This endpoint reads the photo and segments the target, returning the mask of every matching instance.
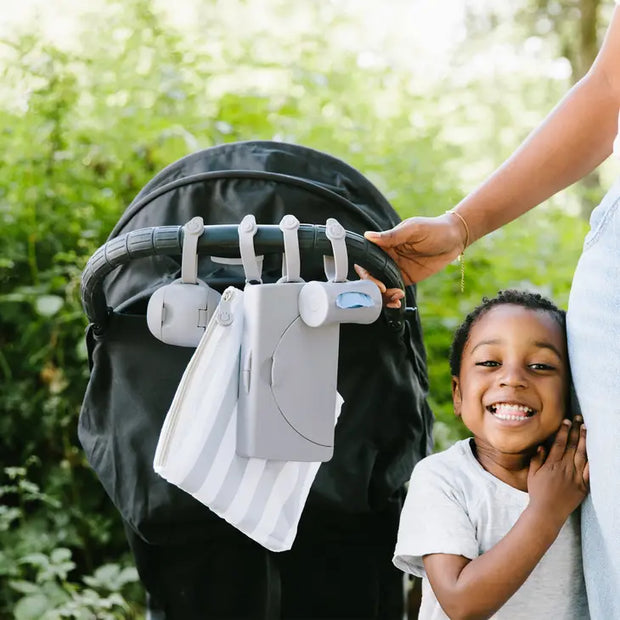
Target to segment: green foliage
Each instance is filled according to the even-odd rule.
[[[0,488],[0,581],[2,587],[4,611],[11,611],[15,620],[59,620],[63,618],[110,620],[135,617],[137,609],[126,600],[124,593],[136,599],[137,573],[125,557],[123,565],[116,563],[101,565],[90,575],[76,563],[78,554],[60,544],[67,544],[79,549],[79,542],[72,538],[79,525],[70,523],[83,517],[80,513],[64,512],[66,508],[59,499],[63,494],[52,488],[46,493],[32,480],[32,469],[41,464],[37,457],[27,459],[25,467],[6,467],[3,473],[3,484]],[[98,521],[100,527],[109,532],[111,523],[92,518],[92,526]],[[109,542],[105,535],[99,544]]]
[[[135,618],[144,605],[117,515],[85,460],[76,436],[77,418],[88,375],[83,338],[85,323],[79,300],[80,271],[136,193],[159,169],[193,150],[232,140],[277,139],[296,142],[339,156],[370,178],[405,217],[415,214],[436,214],[450,207],[487,172],[498,163],[557,98],[565,83],[542,79],[528,71],[504,76],[477,74],[459,82],[466,56],[455,69],[454,82],[416,82],[403,67],[360,63],[360,48],[338,44],[326,34],[351,26],[352,16],[336,10],[337,3],[306,3],[300,17],[301,4],[269,0],[271,24],[241,16],[248,10],[263,16],[264,2],[203,2],[196,9],[195,30],[182,33],[169,25],[148,0],[109,0],[84,9],[76,46],[61,46],[34,32],[16,35],[2,46],[0,109],[0,148],[6,164],[0,168],[0,448],[3,468],[0,491],[0,618]],[[436,445],[443,448],[464,432],[452,416],[447,355],[453,330],[470,308],[502,287],[526,287],[544,291],[564,306],[586,223],[564,212],[560,201],[487,237],[466,252],[466,293],[459,293],[459,270],[456,264],[419,286],[419,302],[429,359],[430,401],[437,418]],[[254,28],[243,38],[235,28]]]

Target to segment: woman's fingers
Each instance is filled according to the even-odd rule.
[[[415,227],[415,223],[410,218],[403,221],[390,230],[384,231],[366,231],[364,234],[365,238],[384,248],[390,248],[404,243],[410,240],[410,238],[412,231]]]
[[[382,295],[386,293],[387,289],[384,283],[370,274],[367,270],[358,264],[354,264],[354,269],[360,279],[365,279],[370,280],[375,283],[378,287]]]
[[[385,305],[389,308],[401,308],[401,301],[405,296],[405,292],[401,289],[396,288],[387,289],[383,296]]]
[[[375,283],[378,287],[382,295],[383,303],[387,308],[401,308],[401,299],[405,298],[405,293],[402,289],[394,288],[387,289],[384,283],[373,276],[364,268],[357,264],[355,264],[354,269],[360,278],[369,280]]]

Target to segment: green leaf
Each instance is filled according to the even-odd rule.
[[[36,298],[35,303],[35,308],[38,314],[42,316],[49,317],[54,315],[63,307],[64,303],[63,298],[55,295],[43,295]]]
[[[19,600],[15,606],[13,612],[15,620],[39,620],[49,608],[49,600],[44,594],[36,593],[25,597]]]
[[[94,575],[84,577],[82,581],[91,587],[104,589],[111,592],[119,591],[128,583],[138,582],[138,577],[137,570],[133,567],[128,567],[122,568],[117,564],[106,564],[96,569]]]
[[[52,563],[56,564],[63,563],[67,561],[71,561],[72,555],[70,550],[66,548],[57,548],[52,551],[50,558]]]
[[[20,558],[20,562],[25,564],[29,564],[41,567],[45,567],[49,566],[49,557],[42,553],[31,553]]]
[[[15,507],[0,506],[0,532],[9,530],[14,521],[17,521],[22,515],[22,509]]]
[[[20,580],[13,580],[8,583],[12,589],[23,594],[29,594],[27,595],[36,594],[40,594],[40,586],[31,582]]]

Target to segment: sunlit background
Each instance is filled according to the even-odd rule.
[[[541,13],[528,24],[517,17],[527,2],[499,3],[488,0],[391,0],[382,4],[368,0],[318,0],[292,3],[275,0],[236,0],[220,1],[180,0],[173,3],[155,0],[149,5],[169,28],[182,37],[187,48],[217,56],[219,50],[224,64],[250,43],[257,67],[228,65],[226,75],[219,75],[211,87],[216,95],[244,86],[266,96],[274,96],[289,86],[287,73],[278,68],[279,56],[297,41],[302,43],[307,37],[325,41],[326,63],[343,53],[355,55],[360,71],[396,73],[408,81],[407,90],[398,92],[399,99],[408,93],[434,100],[436,111],[444,117],[445,138],[474,155],[457,171],[467,192],[535,125],[570,83],[574,68],[562,52],[563,43],[554,30],[556,14],[564,8],[561,2],[547,2],[549,17]],[[104,28],[114,28],[114,16],[121,9],[113,3],[66,0],[0,0],[0,34],[6,38],[20,31],[36,33],[63,49],[78,52],[89,44],[84,40],[85,24],[96,20]],[[377,119],[390,114],[391,95],[374,91],[367,96],[374,100]],[[410,119],[413,126],[428,124],[428,115],[412,104]],[[126,25],[115,30],[112,38],[121,43],[130,35]],[[4,88],[4,97],[19,102],[22,95]],[[522,83],[537,84],[536,92],[523,93]],[[604,25],[611,7],[601,7],[600,23]],[[493,137],[492,144],[476,149],[487,135]],[[146,55],[137,73],[150,70]],[[575,6],[568,0],[567,23]],[[6,57],[6,48],[0,46],[0,53]],[[568,198],[564,207],[571,208]]]
[[[0,0],[0,378],[0,500],[0,618],[18,608],[17,620],[39,619],[51,608],[68,616],[71,605],[102,618],[142,618],[143,601],[116,516],[86,463],[74,432],[88,373],[78,284],[85,262],[106,237],[124,208],[157,171],[185,154],[223,142],[257,139],[297,142],[343,158],[375,183],[402,216],[438,214],[453,206],[509,155],[588,67],[614,6],[612,0],[384,0],[92,0]],[[620,169],[620,162],[610,159],[596,173],[516,222],[486,237],[468,250],[463,294],[456,264],[418,286],[418,305],[424,328],[437,449],[448,446],[465,432],[452,415],[447,354],[454,327],[479,299],[509,286],[546,292],[564,307],[590,212]],[[119,613],[105,616],[106,605]],[[598,6],[591,14],[579,7]]]

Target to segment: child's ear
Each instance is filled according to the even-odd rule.
[[[452,376],[451,385],[454,412],[457,417],[461,417],[461,411],[462,401],[459,380],[458,376]]]

